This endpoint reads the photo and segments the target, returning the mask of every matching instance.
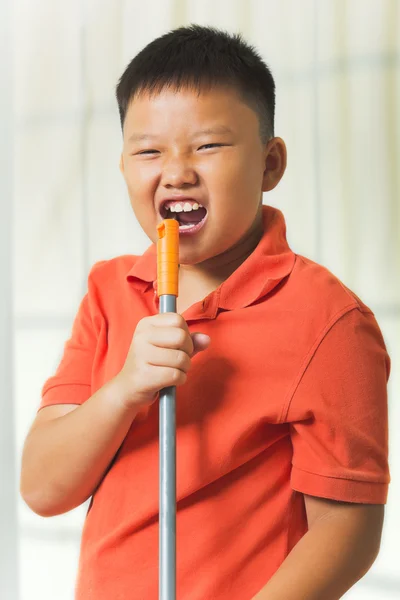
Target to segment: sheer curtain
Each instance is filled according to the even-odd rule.
[[[176,26],[191,23],[208,24],[240,32],[259,49],[274,73],[277,86],[276,132],[287,142],[289,157],[286,175],[276,190],[264,196],[264,202],[278,207],[285,213],[290,247],[329,268],[374,310],[393,360],[390,384],[391,484],[381,551],[371,571],[346,597],[353,600],[392,599],[400,595],[398,561],[400,437],[396,437],[399,420],[400,293],[399,284],[400,240],[400,116],[400,3],[395,0],[252,0],[153,0],[151,5],[133,0],[71,0],[67,4],[45,0],[4,0],[0,7],[3,51],[0,56],[4,79],[0,100],[5,129],[0,141],[1,171],[0,189],[2,206],[0,249],[3,286],[0,302],[1,438],[0,472],[3,488],[0,498],[0,584],[5,591],[4,600],[72,600],[81,530],[88,504],[61,516],[45,519],[31,512],[17,494],[22,444],[39,405],[41,386],[56,368],[85,287],[88,270],[95,261],[126,253],[141,254],[150,243],[134,218],[118,167],[121,138],[114,86],[132,56],[154,37]]]

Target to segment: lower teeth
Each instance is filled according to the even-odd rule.
[[[181,225],[180,224],[179,229],[185,229],[192,228],[197,224],[189,224],[187,225]]]
[[[192,225],[179,225],[179,229],[190,229],[190,228],[195,226],[194,222]]]

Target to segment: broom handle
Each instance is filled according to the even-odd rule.
[[[160,389],[159,396],[159,600],[176,600],[176,385]],[[160,301],[159,308],[159,313],[176,312],[176,299],[178,295],[179,239],[179,223],[172,219],[165,219],[157,228],[159,238],[157,245],[157,292]]]

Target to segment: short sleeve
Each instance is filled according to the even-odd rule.
[[[71,336],[64,345],[63,355],[55,373],[45,382],[42,388],[42,399],[38,410],[46,406],[58,404],[82,404],[91,396],[91,383],[93,362],[97,346],[97,335],[93,317],[94,309],[94,298],[95,294],[91,293],[92,281],[92,274],[98,263],[92,267],[88,280],[88,291],[82,299],[72,326]]]
[[[390,361],[380,329],[372,312],[354,308],[339,318],[325,335],[312,356],[293,394],[285,419],[290,425],[293,450],[291,481],[292,488],[305,494],[349,502],[377,504],[386,504],[390,478],[388,460],[388,415],[387,386],[390,370]]]

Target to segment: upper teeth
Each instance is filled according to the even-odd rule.
[[[194,210],[198,210],[202,205],[196,202],[192,204],[188,202],[182,203],[176,202],[178,203],[168,203],[166,204],[166,208],[170,210],[172,212],[183,212],[181,211],[188,212]]]

